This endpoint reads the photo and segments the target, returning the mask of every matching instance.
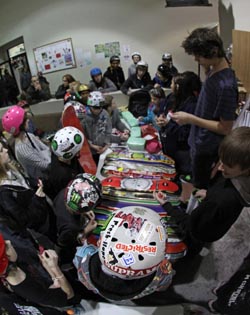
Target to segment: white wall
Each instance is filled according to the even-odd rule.
[[[249,15],[250,5],[250,1],[248,0],[224,0],[220,0],[225,7],[225,8],[229,9],[231,5],[234,19],[234,28],[237,30],[250,31],[250,22]]]
[[[119,41],[121,45],[130,45],[131,51],[140,51],[145,59],[149,64],[149,70],[152,76],[161,60],[161,55],[165,52],[171,52],[174,57],[174,62],[179,71],[190,70],[197,71],[197,65],[190,56],[186,55],[181,47],[181,43],[190,30],[200,26],[218,23],[218,0],[210,0],[213,6],[207,7],[165,8],[165,0],[81,0],[31,0],[9,0],[1,4],[0,18],[1,26],[0,46],[18,37],[23,36],[30,66],[34,74],[36,70],[33,53],[33,48],[61,39],[72,38],[73,47],[91,51],[93,64],[83,69],[79,68],[47,74],[47,78],[51,83],[51,89],[53,93],[61,82],[61,78],[67,71],[83,82],[89,82],[89,70],[94,66],[100,66],[104,71],[109,63],[108,59],[101,61],[95,59],[94,44]],[[121,62],[126,74],[128,64]]]

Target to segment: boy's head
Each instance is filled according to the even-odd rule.
[[[165,254],[165,249],[167,238],[166,232],[161,222],[160,216],[154,211],[148,208],[137,206],[129,206],[116,211],[105,230],[101,235],[99,250],[99,256],[102,266],[103,271],[109,275],[115,276],[125,280],[128,280],[142,278],[154,273],[158,266],[163,261]]]
[[[87,104],[90,108],[91,112],[93,115],[97,115],[101,112],[102,108],[105,104],[105,100],[104,97],[101,92],[97,91],[93,91],[95,92],[91,92],[88,98]]]
[[[119,67],[120,63],[120,57],[116,55],[114,55],[110,57],[110,64],[111,68],[112,68],[114,69]]]
[[[185,52],[196,57],[202,57],[208,59],[212,59],[216,57],[219,58],[225,57],[225,53],[222,40],[215,30],[214,32],[214,30],[207,28],[198,28],[194,30],[193,30],[189,36],[182,42],[182,46],[185,50]]]
[[[79,87],[78,91],[79,95],[80,93],[81,99],[85,105],[87,102],[87,100],[89,96],[90,92],[90,90],[87,84],[81,84]]]
[[[170,67],[165,64],[162,64],[158,66],[157,71],[157,75],[161,81],[165,82],[172,78]]]
[[[51,147],[54,154],[63,161],[70,161],[73,157],[77,155],[82,147],[84,140],[84,136],[82,132],[76,128],[74,127],[69,126],[61,129],[57,131],[51,143]]]
[[[141,54],[138,52],[133,52],[131,56],[134,63],[135,64],[137,64],[140,60],[141,62]]]
[[[250,176],[250,127],[239,127],[232,130],[223,140],[219,148],[219,156],[221,163],[219,168],[222,172],[224,177],[229,178],[234,178],[240,176]]]
[[[77,175],[74,180],[70,181],[65,190],[64,199],[66,207],[70,213],[75,214],[85,214],[92,210],[100,203],[102,194],[102,188],[100,180],[98,178],[91,174],[86,173],[82,173]]]
[[[142,61],[139,61],[136,65],[136,70],[137,76],[142,77],[143,77],[148,70],[148,64],[144,61],[140,60]]]
[[[101,69],[96,67],[97,68],[92,68],[90,71],[90,76],[93,78],[91,79],[97,83],[100,83],[102,79],[102,73]]]
[[[165,66],[171,67],[172,65],[172,55],[169,53],[164,53],[162,56],[162,64],[167,65]]]

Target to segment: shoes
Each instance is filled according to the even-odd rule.
[[[220,287],[224,285],[226,282],[224,281],[223,281],[219,282],[219,283],[216,287],[211,290],[212,293],[217,296],[217,293]]]
[[[213,303],[217,301],[215,300],[210,300],[208,303],[208,305],[209,309],[212,314],[221,314],[217,312],[214,308]]]

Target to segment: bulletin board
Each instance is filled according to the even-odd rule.
[[[72,45],[72,41],[71,38],[58,41],[45,45],[38,47],[33,49],[35,61],[37,66],[38,71],[40,71],[44,74],[48,73],[62,70],[76,67],[75,57]]]

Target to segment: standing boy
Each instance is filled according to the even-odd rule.
[[[207,189],[209,183],[212,167],[218,160],[218,147],[224,136],[228,134],[232,128],[233,122],[235,118],[235,112],[237,104],[237,82],[234,72],[229,66],[225,58],[225,53],[222,40],[216,32],[207,28],[197,28],[183,41],[182,46],[188,54],[192,55],[200,65],[209,70],[198,99],[196,109],[194,114],[185,113],[181,111],[172,114],[172,119],[179,124],[191,124],[191,129],[189,139],[189,143],[191,151],[192,167],[192,180],[194,187],[202,189]]]

